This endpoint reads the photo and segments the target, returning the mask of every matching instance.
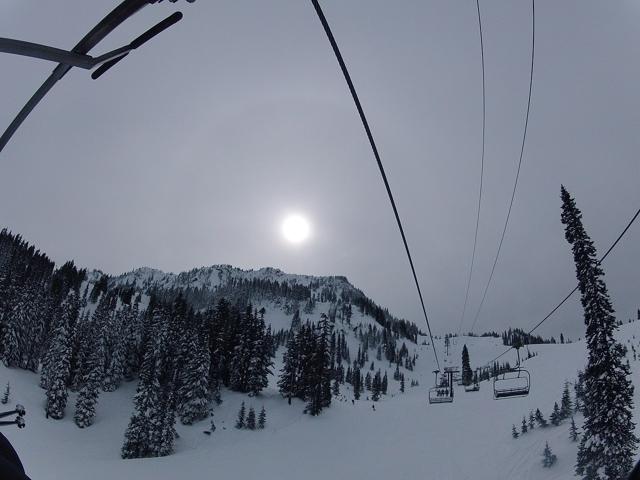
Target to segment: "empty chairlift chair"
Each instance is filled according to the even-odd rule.
[[[480,390],[479,379],[479,372],[477,368],[474,374],[473,378],[473,382],[470,384],[465,386],[465,391],[468,392],[476,392]]]
[[[520,362],[519,349],[515,349],[518,353],[518,359],[517,366],[498,375],[493,379],[494,399],[512,398],[526,396],[529,394],[531,384],[530,375],[528,371],[520,367]]]

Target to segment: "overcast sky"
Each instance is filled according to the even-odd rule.
[[[359,119],[322,28],[309,1],[201,1],[146,7],[91,52],[95,55],[124,44],[179,7],[185,19],[137,51],[96,82],[83,70],[73,69],[37,108],[0,155],[0,224],[22,234],[58,262],[73,258],[78,264],[116,274],[144,265],[175,272],[205,265],[228,263],[245,268],[276,266],[288,272],[321,275],[341,274],[396,314],[423,325],[418,300],[390,206]],[[532,326],[575,285],[574,267],[560,220],[559,184],[565,184],[583,211],[585,225],[602,254],[640,205],[640,5],[631,1],[536,1],[536,60],[529,131],[518,192],[499,265],[476,330]],[[439,333],[458,329],[472,248],[481,152],[481,79],[479,38],[475,1],[323,1],[322,5],[347,62],[379,146],[412,250],[434,328]],[[529,1],[480,0],[486,45],[487,133],[484,198],[477,255],[466,325],[470,325],[493,261],[514,178],[524,122],[530,58],[531,6]],[[0,35],[69,49],[116,4],[116,0],[3,0],[0,4]],[[625,320],[640,306],[640,224],[635,226],[605,264],[606,278],[616,311]],[[55,66],[43,61],[1,55],[0,130],[4,128]],[[282,218],[291,210],[305,214],[313,224],[312,240],[294,248],[283,241],[279,229]],[[576,298],[560,311],[543,333],[583,335],[582,315]]]

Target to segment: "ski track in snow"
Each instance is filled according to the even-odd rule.
[[[386,367],[389,377],[389,394],[376,404],[363,398],[352,405],[350,387],[341,387],[348,400],[336,401],[318,417],[303,415],[303,402],[295,399],[290,407],[277,392],[274,377],[262,395],[253,398],[226,390],[222,392],[223,404],[215,408],[216,431],[210,436],[201,433],[209,427],[209,419],[190,426],[177,425],[176,453],[166,458],[121,460],[120,449],[133,406],[132,399],[136,387],[135,382],[125,384],[116,392],[100,394],[95,425],[81,431],[72,421],[76,394],[70,394],[65,418],[59,421],[44,419],[44,391],[38,387],[38,375],[29,372],[0,367],[0,388],[7,380],[11,382],[11,404],[22,403],[27,409],[27,427],[22,430],[4,427],[3,432],[14,445],[32,479],[104,480],[116,478],[149,480],[182,478],[295,479],[312,480],[362,478],[373,480],[436,479],[441,480],[572,479],[578,444],[569,441],[569,420],[557,427],[537,428],[517,439],[511,438],[511,424],[519,427],[523,416],[539,407],[547,419],[555,401],[559,402],[565,380],[573,381],[586,360],[584,341],[561,345],[533,345],[528,348],[539,355],[524,362],[532,377],[531,393],[528,397],[494,401],[490,382],[482,382],[480,392],[468,392],[457,386],[453,404],[431,405],[427,404],[427,390],[433,382],[433,358],[428,345],[407,344],[412,354],[414,347],[419,355],[415,372],[404,371],[407,385],[405,394],[399,393],[399,383],[392,378],[394,368],[385,361],[376,363],[376,367]],[[504,349],[500,339],[461,337],[452,342],[449,364],[459,364],[463,344],[467,343],[473,367],[490,360]],[[241,401],[259,411],[263,404],[267,411],[267,428],[261,431],[235,430],[234,423]],[[629,340],[638,348],[640,341],[640,321],[621,326],[618,338],[630,348]],[[542,451],[547,440],[559,460],[550,470],[541,467]],[[638,379],[640,365],[629,351],[634,379]],[[352,334],[349,339],[352,359],[357,351],[356,340]],[[354,311],[352,325],[369,320]],[[282,352],[280,348],[273,372],[281,368]],[[444,357],[443,339],[438,339],[435,346]],[[412,378],[421,382],[418,387],[408,387]],[[640,392],[636,387],[635,405],[640,401]],[[511,352],[506,359],[514,363],[515,354]],[[277,329],[286,319],[276,318]],[[583,418],[577,415],[576,422],[580,427]],[[375,352],[370,350],[370,360],[374,360]]]

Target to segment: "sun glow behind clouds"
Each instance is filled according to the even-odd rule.
[[[309,238],[311,231],[310,223],[306,218],[298,214],[292,214],[285,217],[282,223],[281,231],[285,239],[289,242],[295,244],[301,244]]]

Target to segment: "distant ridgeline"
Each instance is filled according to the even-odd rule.
[[[533,344],[553,344],[557,343],[555,338],[553,337],[546,339],[541,336],[533,335],[529,334],[523,330],[518,328],[514,329],[510,328],[501,334],[504,346],[519,346]],[[560,343],[565,343],[564,335],[560,334]]]
[[[331,304],[326,313],[331,322],[335,322],[336,316],[342,317],[349,314],[347,310],[355,307],[362,313],[372,318],[382,327],[403,338],[416,342],[419,331],[416,325],[405,320],[398,319],[370,299],[360,290],[351,285],[345,276],[316,277],[303,275],[291,275],[274,268],[265,268],[255,271],[246,271],[227,265],[217,265],[195,269],[177,274],[166,273],[146,268],[140,269],[115,277],[110,277],[97,272],[92,274],[101,276],[96,280],[92,295],[94,302],[99,294],[114,288],[129,295],[139,291],[169,304],[181,296],[194,310],[204,310],[216,304],[223,298],[233,305],[261,304],[269,301],[279,307],[288,315],[295,315],[296,311],[301,315],[313,313],[318,302]]]
[[[504,346],[513,346],[535,344],[553,344],[557,343],[554,337],[547,339],[541,336],[533,335],[529,334],[523,330],[518,328],[510,328],[500,334],[494,331],[486,332],[479,334],[470,332],[465,335],[472,337],[487,337],[502,338]],[[570,343],[570,340],[565,339],[563,333],[560,336],[560,343]],[[446,334],[445,337],[455,337],[455,334]],[[640,309],[639,311],[639,320],[640,318]]]
[[[339,395],[340,386],[348,382],[358,394],[369,389],[374,400],[387,393],[387,373],[374,370],[374,360],[395,364],[394,380],[405,382],[400,368],[412,371],[416,360],[401,339],[416,342],[419,329],[412,323],[397,319],[350,284],[345,277],[316,277],[286,274],[272,267],[249,272],[224,265],[197,269],[175,275],[144,268],[116,277],[79,269],[71,261],[56,270],[53,262],[18,236],[4,230],[0,232],[0,358],[6,366],[40,372],[40,385],[46,392],[46,415],[54,420],[64,417],[69,391],[78,392],[73,420],[81,429],[92,425],[100,391],[115,391],[124,381],[139,380],[132,416],[121,453],[124,458],[168,455],[173,450],[176,417],[186,425],[207,417],[211,401],[219,400],[222,387],[256,396],[268,383],[277,350],[286,345],[285,365],[278,382],[280,392],[290,399],[295,396],[306,402],[306,412],[315,415],[330,405],[332,396]],[[274,332],[268,322],[270,314],[285,320],[287,326]],[[349,352],[349,344],[355,341],[359,352]],[[359,372],[370,364],[367,374]]]

